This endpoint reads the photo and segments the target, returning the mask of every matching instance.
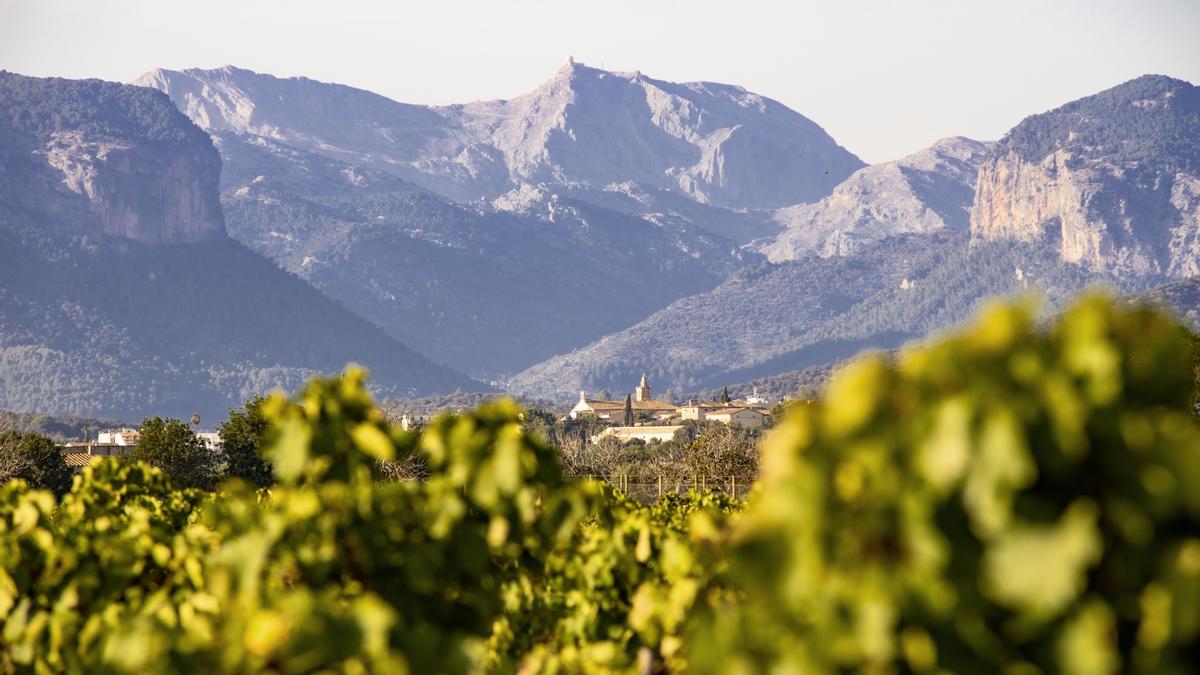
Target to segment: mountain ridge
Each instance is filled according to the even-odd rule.
[[[34,78],[0,73],[0,245],[0,408],[133,419],[154,414],[216,418],[251,396],[279,387],[293,390],[314,374],[338,371],[353,360],[373,368],[375,390],[385,396],[480,388],[479,383],[423,357],[297,278],[226,236],[218,189],[219,157],[210,139],[159,92],[115,83]],[[54,149],[72,159],[62,163],[45,146],[72,142]],[[196,171],[159,171],[181,165]],[[99,152],[100,144],[118,150]]]
[[[533,91],[508,99],[441,106],[399,103],[364,90],[301,78],[282,79],[237,68],[150,71],[134,83],[166,91],[186,114],[207,130],[249,132],[284,140],[351,162],[386,170],[458,202],[493,198],[525,183],[586,183],[596,187],[631,180],[682,193],[702,202],[723,206],[779,207],[820,197],[863,162],[832,140],[817,124],[779,103],[736,86],[714,83],[672,83],[635,73],[616,73],[588,67],[571,61]],[[336,99],[337,105],[322,103],[321,95]]]
[[[793,260],[810,251],[823,255],[845,255],[888,236],[909,233],[929,233],[946,228],[967,229],[978,169],[992,144],[962,137],[949,137],[936,142],[930,147],[898,159],[861,168],[836,187],[831,194],[817,202],[788,207],[774,212],[773,218],[785,228],[773,238],[756,242],[753,247],[774,262]]]
[[[1200,274],[1200,87],[1166,76],[1146,75],[1023,120],[1001,139],[981,168],[970,224],[974,240],[1014,239],[1027,242],[1040,241],[1057,248],[1064,260],[1129,276],[1163,274],[1178,278]]]

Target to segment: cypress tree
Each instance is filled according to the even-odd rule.
[[[634,419],[633,414],[632,400],[631,395],[627,394],[625,402],[624,415],[624,426],[633,426]]]

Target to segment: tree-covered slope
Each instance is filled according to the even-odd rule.
[[[645,370],[662,390],[691,391],[741,382],[839,360],[870,348],[891,348],[964,320],[985,298],[1016,292],[1034,292],[1046,295],[1051,306],[1092,283],[1111,283],[1120,288],[1139,288],[1152,283],[1152,279],[1126,280],[1114,278],[1059,260],[1054,252],[1037,246],[1006,242],[969,244],[966,232],[891,237],[850,257],[823,258],[812,255],[801,260],[747,270],[709,292],[680,300],[636,325],[573,352],[561,355],[520,373],[509,382],[510,390],[528,396],[567,398],[580,390],[621,389]]]
[[[527,188],[504,195],[492,207],[457,205],[395,177],[367,167],[342,163],[295,147],[245,134],[218,134],[217,139],[226,165],[223,200],[230,235],[300,276],[395,337],[438,360],[478,375],[510,374],[557,353],[579,347],[603,335],[628,326],[679,298],[712,288],[755,254],[741,252],[734,243],[683,222],[653,222],[543,189]]]
[[[338,370],[348,362],[361,362],[376,372],[375,387],[389,395],[441,392],[480,386],[468,378],[419,355],[285,271],[226,237],[218,190],[220,159],[208,137],[179,112],[165,95],[142,88],[95,81],[44,80],[0,73],[0,208],[0,409],[98,415],[135,419],[147,414],[189,415],[195,411],[212,420],[252,394],[296,385],[314,373]]]
[[[0,230],[0,407],[25,411],[100,415],[135,420],[154,413],[186,417],[197,412],[211,421],[256,393],[292,388],[316,373],[336,371],[349,362],[359,362],[373,369],[375,389],[382,395],[400,396],[481,387],[478,383],[425,359],[266,259],[229,240],[208,243],[152,246],[137,243]]]
[[[1200,274],[1200,88],[1181,80],[1149,74],[1022,121],[1000,140],[980,169],[970,225],[975,239],[1037,241],[1057,250],[1062,259],[1127,276],[1164,275],[1179,278]]]

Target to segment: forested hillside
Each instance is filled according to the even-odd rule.
[[[680,297],[710,289],[756,254],[739,251],[734,243],[683,222],[656,223],[546,191],[529,189],[505,196],[497,209],[456,205],[385,173],[344,164],[275,143],[264,146],[244,137],[225,134],[217,138],[226,163],[223,200],[231,236],[272,259],[402,341],[447,364],[492,377],[517,370],[631,324]]]
[[[207,491],[179,486],[178,466],[160,469],[153,459],[100,458],[58,495],[16,479],[1,486],[0,662],[9,670],[134,673],[155,672],[318,670],[384,673],[729,672],[848,671],[1190,674],[1200,639],[1200,497],[1190,488],[1200,477],[1194,336],[1156,310],[1090,297],[1046,323],[1021,303],[993,308],[959,332],[890,359],[866,358],[838,372],[824,395],[787,411],[749,465],[761,478],[744,502],[701,489],[638,503],[610,484],[573,478],[565,471],[570,452],[539,431],[544,415],[503,401],[439,419],[417,435],[390,425],[375,406],[358,370],[312,381],[294,397],[275,396],[258,407],[266,490],[236,479]],[[717,460],[727,428],[692,442]],[[407,465],[418,471],[397,480],[393,470]]]
[[[143,88],[103,82],[29,78],[0,72],[0,274],[0,407],[10,410],[94,415],[136,420],[155,414],[214,419],[255,393],[295,387],[316,373],[338,371],[351,361],[374,367],[380,394],[397,396],[480,388],[478,383],[419,355],[269,261],[226,237],[218,190],[219,157],[207,135],[176,110],[166,95]]]
[[[523,372],[512,379],[509,388],[520,394],[565,399],[580,390],[620,389],[646,370],[661,387],[684,391],[711,388],[839,360],[869,348],[892,348],[963,320],[989,297],[1024,292],[1045,295],[1048,310],[1089,284],[1111,284],[1119,290],[1134,290],[1155,284],[1155,278],[1119,279],[1066,263],[1042,247],[1011,242],[969,244],[967,232],[890,238],[851,257],[823,258],[813,255],[798,261],[749,269],[708,293],[681,300],[632,327]]]

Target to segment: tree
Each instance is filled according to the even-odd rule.
[[[694,477],[727,478],[733,477],[747,485],[757,479],[758,467],[758,435],[755,431],[741,427],[711,422],[706,422],[698,425],[694,439],[686,445],[683,460],[687,474]]]
[[[727,386],[723,388],[720,400],[723,403],[729,403],[731,400],[728,388]]]
[[[219,477],[217,456],[192,430],[188,425],[177,419],[155,417],[144,420],[141,427],[138,445],[130,455],[132,459],[146,463],[159,469],[179,488],[191,487],[210,490],[215,488]]]
[[[631,395],[627,394],[625,401],[624,414],[624,418],[623,422],[624,426],[633,426],[634,418]]]
[[[51,439],[39,434],[22,434],[12,431],[0,434],[0,485],[14,479],[21,479],[34,488],[50,490],[59,498],[71,489],[73,473],[59,449]]]
[[[226,462],[224,474],[228,477],[244,480],[260,488],[270,486],[273,482],[273,468],[270,462],[261,454],[268,425],[262,413],[263,397],[257,396],[245,403],[244,410],[231,410],[228,419],[219,426],[218,434],[221,439]]]
[[[819,401],[795,407],[764,444],[759,496],[741,517],[724,553],[729,583],[718,590],[737,600],[702,609],[688,644],[688,663],[696,673],[724,673],[735,662],[747,672],[893,672],[1192,673],[1200,640],[1196,595],[1200,582],[1200,505],[1195,488],[1200,474],[1200,429],[1188,404],[1193,389],[1190,336],[1171,319],[1148,308],[1089,298],[1047,327],[1032,306],[995,306],[971,327],[892,358],[876,355],[860,358],[837,374]]]

